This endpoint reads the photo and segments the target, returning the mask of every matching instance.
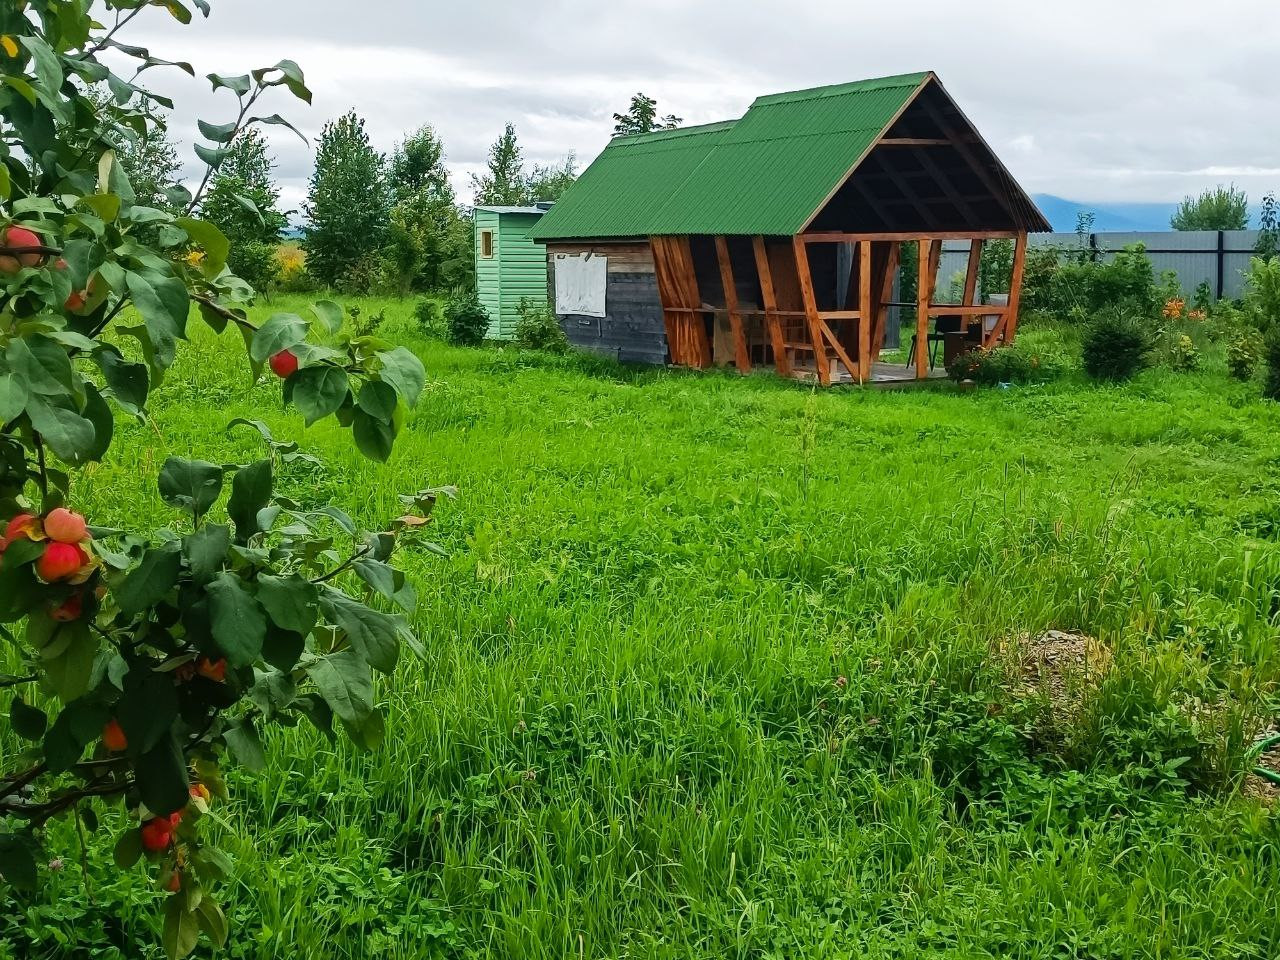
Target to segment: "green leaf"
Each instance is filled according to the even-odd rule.
[[[305,649],[305,636],[270,625],[263,646],[263,658],[268,664],[285,673],[293,672]]]
[[[398,401],[397,393],[391,386],[384,382],[370,380],[365,383],[360,391],[357,402],[359,408],[373,418],[388,423],[392,422]]]
[[[315,585],[297,573],[287,577],[279,577],[263,574],[257,578],[257,598],[275,624],[282,629],[304,636],[310,633],[316,623],[318,591]]]
[[[402,571],[398,570],[383,562],[370,559],[362,559],[354,564],[355,571],[360,578],[380,595],[401,607],[407,613],[412,614],[416,606],[416,591]]]
[[[2,833],[0,837],[0,875],[10,884],[18,889],[31,890],[37,886],[38,877],[32,840],[29,835]]]
[[[29,393],[50,396],[60,396],[73,392],[74,377],[69,356],[66,349],[47,337],[36,335],[26,338],[16,337],[11,339],[6,350],[6,357],[11,373],[23,381]]]
[[[230,241],[217,226],[207,221],[186,217],[180,217],[175,221],[176,225],[185,230],[190,238],[204,249],[206,257],[201,267],[206,277],[214,278],[221,274],[226,265],[230,247]]]
[[[204,583],[213,577],[225,564],[231,541],[230,528],[224,524],[206,524],[183,540],[183,551],[187,558],[192,576],[197,582]]]
[[[181,960],[191,954],[197,945],[199,933],[199,922],[197,913],[187,910],[187,897],[175,894],[167,900],[164,909],[164,919],[162,931],[162,945],[168,960]]]
[[[56,455],[67,463],[76,464],[87,462],[96,447],[95,443],[97,435],[94,423],[77,412],[62,405],[70,398],[60,398],[57,405],[36,397],[30,397],[25,409],[33,427]]]
[[[118,839],[113,851],[113,861],[120,870],[127,870],[131,868],[141,859],[143,852],[141,840],[141,834],[138,829],[130,827],[125,830]]]
[[[213,90],[224,88],[230,89],[234,93],[240,96],[247,94],[250,90],[252,81],[249,75],[236,75],[238,76],[209,74],[208,78],[212,84]]]
[[[337,303],[331,300],[322,300],[314,303],[311,307],[312,311],[330,335],[338,334],[342,326],[344,317],[343,308]]]
[[[117,708],[117,719],[126,735],[130,754],[148,753],[170,734],[179,709],[178,693],[171,674],[147,670],[143,667],[135,667],[124,677],[124,689]]]
[[[306,670],[324,700],[339,718],[352,725],[360,727],[373,711],[373,685],[369,665],[357,654],[348,649],[316,659],[307,665]]]
[[[343,404],[349,394],[349,379],[345,370],[326,364],[302,368],[290,380],[291,400],[303,415],[304,423],[308,426],[336,412]]]
[[[284,126],[299,136],[305,144],[310,145],[310,140],[293,124],[279,114],[275,114],[268,116],[258,116],[250,119],[249,123],[255,123]]]
[[[88,691],[98,650],[98,641],[85,622],[60,624],[58,632],[58,641],[69,640],[63,650],[56,656],[45,661],[44,667],[49,686],[58,698],[65,703],[74,700]]]
[[[196,908],[200,928],[214,943],[218,948],[225,946],[228,934],[228,923],[222,908],[206,893]]]
[[[305,340],[307,333],[307,323],[300,317],[293,314],[278,313],[272,316],[253,334],[250,350],[251,358],[258,363],[263,363],[276,354]]]
[[[246,466],[237,471],[232,483],[232,491],[227,508],[228,513],[235,525],[237,542],[245,543],[259,531],[257,515],[270,502],[273,486],[273,472],[271,460],[267,459]]]
[[[159,479],[159,489],[162,500],[167,504],[194,514],[197,518],[205,514],[217,500],[221,492],[223,480],[223,472],[220,466],[204,461],[192,460],[176,457],[168,457],[162,467]]]
[[[15,696],[11,704],[9,717],[12,728],[17,735],[28,740],[37,741],[42,739],[47,729],[47,717],[43,711],[36,707],[29,705],[19,696]]]
[[[203,144],[197,143],[192,146],[199,159],[213,169],[217,170],[231,153],[231,149],[227,147],[219,148],[211,148]]]
[[[104,344],[95,351],[94,357],[103,374],[106,383],[117,403],[128,412],[137,415],[145,407],[150,388],[148,369],[144,364],[128,362],[114,346]]]
[[[135,768],[139,793],[144,804],[155,816],[167,816],[185,807],[190,799],[187,766],[175,732],[171,731],[152,749],[139,755],[135,761]]]
[[[326,616],[346,633],[354,649],[373,667],[385,673],[390,673],[394,668],[399,652],[399,624],[396,618],[376,611],[332,588],[327,588],[321,598],[321,604]]]
[[[0,423],[6,424],[21,414],[27,402],[28,392],[25,382],[18,376],[10,372],[1,372],[0,377]]]
[[[243,717],[225,730],[224,737],[228,746],[242,765],[251,772],[259,772],[266,768],[265,752],[259,734],[250,717]]]
[[[207,139],[216,143],[225,144],[231,143],[237,132],[237,123],[213,124],[198,118],[197,125],[202,135]]]
[[[78,202],[92,211],[95,215],[106,223],[114,223],[119,216],[122,202],[120,196],[109,193],[100,193],[83,196]]]
[[[78,700],[68,704],[56,718],[44,737],[43,748],[45,758],[51,772],[58,773],[66,770],[78,762],[87,744],[98,737],[108,717],[107,711],[101,706]]]
[[[356,726],[343,721],[343,725],[350,739],[362,750],[370,752],[380,749],[385,739],[385,722],[381,712],[376,710],[361,724]]]
[[[160,366],[166,368],[173,360],[176,340],[186,337],[186,323],[189,310],[189,299],[185,285],[178,279],[151,272],[145,274],[129,271],[125,274],[127,287],[134,305],[143,318],[147,332]]]
[[[91,424],[94,430],[94,438],[92,444],[84,453],[84,460],[96,462],[101,460],[110,447],[114,429],[114,418],[112,412],[95,385],[86,382],[85,387],[86,398],[84,409],[84,416]]]
[[[375,418],[358,408],[355,412],[352,426],[355,443],[360,452],[372,459],[385,462],[391,454],[394,444],[394,430],[391,424]]]
[[[169,543],[147,550],[138,566],[124,576],[111,590],[117,604],[126,617],[132,617],[158,603],[176,584],[180,571],[181,558],[178,543]]]
[[[214,578],[206,589],[209,604],[210,624],[215,644],[233,667],[242,667],[251,664],[260,657],[266,630],[266,621],[261,604],[248,591],[240,578],[229,572],[223,572]]]
[[[425,369],[420,359],[411,351],[404,347],[398,347],[393,350],[379,353],[378,357],[381,362],[380,378],[392,386],[411,408],[417,404],[425,384]]]

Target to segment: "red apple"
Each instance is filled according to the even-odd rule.
[[[88,555],[78,545],[54,541],[50,543],[36,563],[36,571],[40,578],[49,583],[59,582],[70,579],[83,570],[89,561]]]
[[[63,507],[59,507],[49,511],[44,520],[44,529],[49,538],[58,542],[70,544],[82,542],[88,538],[87,525],[84,517]]]
[[[269,362],[272,370],[280,379],[285,379],[292,375],[298,368],[299,364],[298,358],[290,350],[283,350],[272,356]]]
[[[38,252],[32,252],[15,255],[0,255],[0,273],[14,274],[24,267],[33,267],[41,265],[45,259],[45,255]],[[37,234],[23,227],[11,226],[4,232],[2,246],[12,248],[40,247],[44,245],[42,240]]]

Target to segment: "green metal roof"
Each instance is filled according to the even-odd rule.
[[[760,97],[740,120],[615,139],[529,234],[539,240],[691,234],[759,235],[793,235],[799,232],[869,148],[930,77],[930,73],[917,73]]]

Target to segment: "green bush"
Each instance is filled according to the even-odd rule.
[[[1023,301],[1026,309],[1046,313],[1060,319],[1093,315],[1103,310],[1125,303],[1145,315],[1157,316],[1164,301],[1162,297],[1170,289],[1167,276],[1158,286],[1151,262],[1142,244],[1134,244],[1115,254],[1111,262],[1089,260],[1089,251],[1064,252],[1045,249],[1028,252]]]
[[[1128,379],[1148,365],[1153,344],[1148,320],[1123,308],[1114,308],[1098,315],[1088,323],[1082,337],[1082,361],[1084,370],[1089,377],[1096,380],[1117,381]]]
[[[435,338],[444,339],[446,334],[443,309],[439,301],[431,297],[422,297],[417,300],[414,309],[414,317],[420,328],[425,335]]]
[[[975,349],[956,358],[946,366],[947,374],[955,381],[970,380],[982,386],[992,386],[1003,383],[1022,384],[1045,381],[1056,375],[1057,370],[1045,364],[1038,354],[1026,352],[1015,344],[985,352]]]
[[[1280,400],[1280,329],[1274,329],[1266,336],[1265,351],[1266,376],[1263,393],[1266,398],[1274,400]]]
[[[490,323],[490,318],[475,291],[457,291],[450,299],[445,309],[447,337],[450,343],[467,346],[477,346],[484,342]]]
[[[1264,331],[1280,326],[1280,256],[1267,259],[1256,257],[1252,258],[1250,268],[1245,275],[1247,287],[1245,303],[1253,322]]]
[[[516,342],[521,348],[543,350],[551,352],[565,352],[569,347],[568,339],[557,318],[548,303],[522,298],[517,309],[519,317],[516,327]]]
[[[1244,381],[1251,380],[1262,357],[1264,344],[1260,335],[1252,329],[1239,330],[1228,343],[1226,351],[1226,360],[1229,373],[1233,378]]]
[[[1185,333],[1176,335],[1169,346],[1168,361],[1169,367],[1177,372],[1193,372],[1199,369],[1200,363],[1200,352],[1191,337]]]

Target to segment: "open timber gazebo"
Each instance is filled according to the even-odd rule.
[[[556,309],[572,343],[626,359],[700,367],[730,362],[743,372],[771,365],[782,375],[816,379],[821,384],[929,377],[930,318],[950,318],[947,327],[983,349],[1014,340],[1028,235],[1051,227],[931,72],[761,97],[736,121],[616,138],[531,232],[532,239],[546,244]],[[904,244],[918,244],[917,346],[911,371],[878,363],[892,306],[895,282]],[[1007,304],[978,304],[978,269],[984,242],[1012,239],[1015,253]],[[960,303],[939,303],[934,299],[942,242],[968,239],[970,254]]]

